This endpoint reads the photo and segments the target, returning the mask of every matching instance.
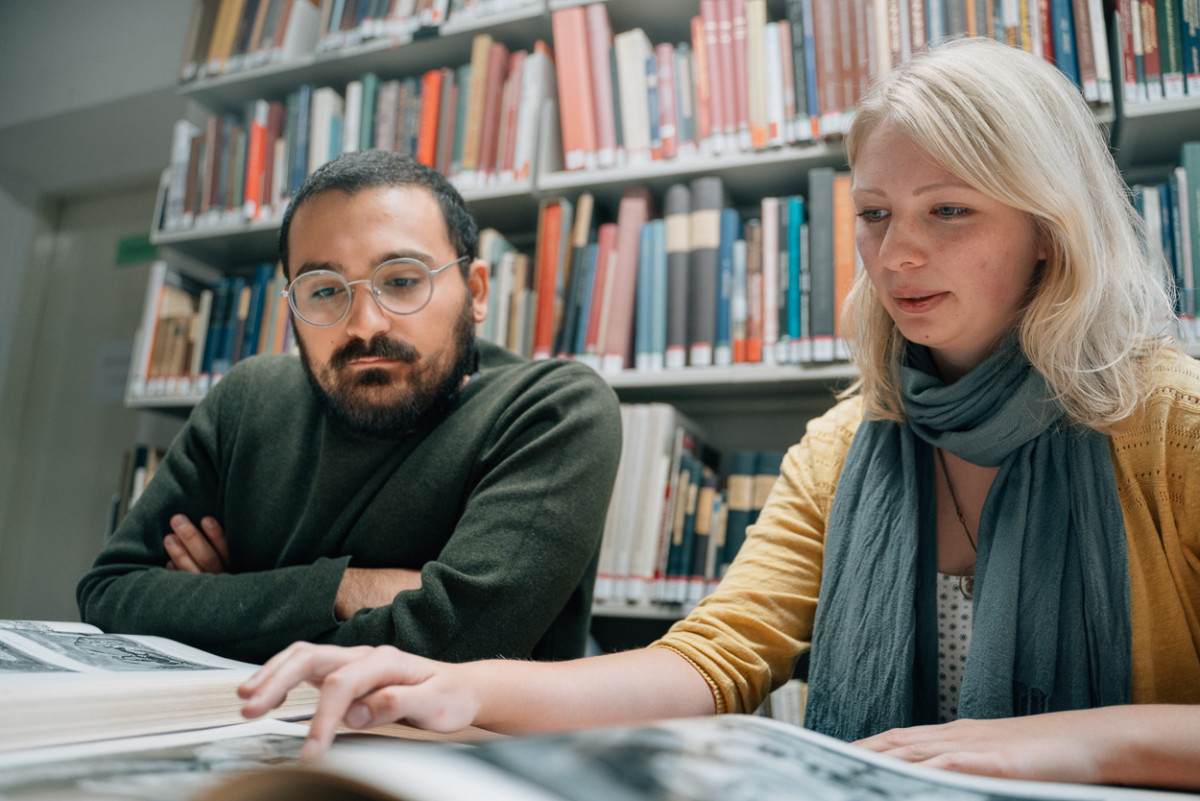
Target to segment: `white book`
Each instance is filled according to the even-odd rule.
[[[356,152],[359,148],[360,128],[363,104],[363,83],[359,80],[352,80],[347,84],[346,89],[344,108],[344,122],[342,130],[342,140],[340,146],[340,153],[347,153]]]
[[[653,56],[653,49],[649,39],[642,29],[636,28],[617,34],[614,38],[618,80],[618,94],[623,142],[629,164],[633,166],[648,164],[651,160],[651,145],[647,82],[647,60]]]
[[[88,624],[61,622],[0,620],[0,654],[6,667],[0,675],[0,752],[64,743],[174,731],[241,722],[241,701],[234,689],[257,670],[257,665],[230,660],[160,637],[108,634]],[[318,690],[305,684],[293,690],[284,706],[272,712],[272,717],[306,716],[314,710]]]
[[[335,137],[341,129],[344,112],[344,98],[331,87],[320,87],[313,92],[312,99],[307,174],[311,175],[315,170],[330,160],[333,154]]]
[[[771,22],[764,27],[763,58],[766,78],[765,89],[767,143],[771,146],[782,146],[785,142],[785,120],[782,73],[782,58],[778,23]]]

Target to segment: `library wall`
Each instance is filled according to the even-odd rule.
[[[0,160],[0,328],[0,618],[77,619],[73,587],[99,547],[115,482],[112,471],[130,441],[151,437],[168,441],[177,420],[123,408],[119,394],[109,399],[96,371],[103,359],[130,345],[147,274],[144,264],[114,270],[117,238],[147,233],[158,174],[166,157],[169,130],[184,104],[173,91],[179,56],[178,35],[162,35],[186,27],[190,3],[153,0],[107,0],[103,3],[43,0],[0,5]]]

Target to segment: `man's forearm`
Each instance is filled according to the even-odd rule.
[[[343,622],[362,609],[371,609],[390,605],[399,593],[406,590],[417,590],[421,588],[421,574],[417,570],[394,568],[346,568],[338,589],[334,610],[336,619]]]

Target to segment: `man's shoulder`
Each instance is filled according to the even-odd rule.
[[[567,359],[556,359],[528,360],[491,343],[480,342],[480,375],[490,384],[509,387],[520,392],[548,392],[568,386],[576,391],[615,400],[615,392],[604,378],[593,369],[579,362]]]
[[[299,358],[294,355],[262,354],[240,360],[215,384],[209,394],[209,402],[225,402],[234,398],[253,398],[255,405],[268,404],[272,399],[294,403],[296,391],[308,392],[307,381]]]

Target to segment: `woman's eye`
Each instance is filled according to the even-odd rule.
[[[950,219],[966,216],[969,212],[967,208],[959,206],[953,206],[947,205],[935,207],[934,212],[937,216]]]
[[[865,209],[857,213],[858,217],[868,223],[881,221],[886,215],[885,211],[878,209]]]

